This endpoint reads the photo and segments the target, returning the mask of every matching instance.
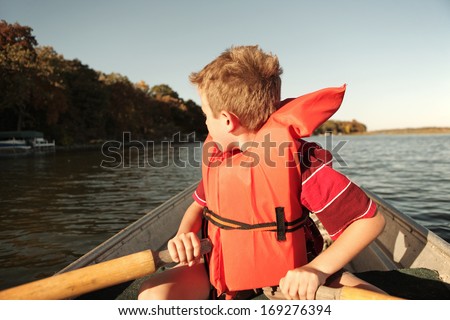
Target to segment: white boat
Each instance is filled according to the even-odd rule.
[[[9,139],[0,140],[0,155],[15,155],[26,154],[30,152],[31,150],[31,146],[27,144],[26,140],[22,139],[17,139],[13,138]]]
[[[22,139],[18,139],[12,138],[13,139],[4,140],[0,140],[0,148],[5,149],[12,149],[10,148],[19,149],[29,149],[32,147],[26,144],[28,143],[26,141]]]
[[[43,133],[35,131],[11,131],[7,132],[0,132],[0,156],[14,156],[30,154],[35,153],[42,153],[56,150],[55,149],[55,142],[50,142],[44,138]]]
[[[41,149],[39,150],[46,149],[50,149],[55,148],[55,143],[54,139],[53,142],[48,142],[48,140],[43,138],[37,137],[39,138],[33,138],[35,139],[31,140],[31,143],[34,149]]]

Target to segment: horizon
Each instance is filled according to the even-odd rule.
[[[347,93],[341,108],[330,120],[349,121],[354,119],[366,125],[369,131],[431,127],[450,128],[450,42],[444,40],[450,38],[450,2],[443,0],[422,1],[418,0],[382,1],[364,3],[347,0],[331,3],[323,1],[285,1],[282,6],[275,6],[269,0],[240,2],[235,0],[224,3],[195,1],[185,2],[174,0],[159,2],[135,1],[128,3],[117,1],[98,1],[94,3],[84,0],[76,2],[47,0],[37,2],[26,0],[0,1],[1,19],[31,27],[39,46],[50,46],[67,60],[77,59],[96,71],[121,74],[134,83],[144,81],[150,86],[167,84],[185,100],[192,100],[200,105],[196,90],[188,81],[189,73],[199,70],[231,45],[259,44],[263,50],[277,55],[284,70],[282,77],[282,98],[294,97],[326,87],[339,86],[347,82]]]

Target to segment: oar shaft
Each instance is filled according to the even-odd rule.
[[[65,299],[75,297],[87,293],[132,280],[154,273],[159,267],[173,262],[168,251],[154,252],[150,250],[146,250],[140,252],[78,269],[1,291],[0,292],[0,300],[46,300]],[[211,243],[206,239],[201,240],[201,255],[205,254],[211,251]]]
[[[0,292],[0,299],[19,300],[46,300],[65,299],[77,296],[100,289],[138,278],[156,271],[153,255],[149,249],[141,252],[71,271],[53,276],[45,279],[39,280],[9,289]]]
[[[359,288],[345,286],[340,288],[332,288],[324,286],[320,286],[316,293],[316,300],[404,300],[401,298],[397,297],[368,290]]]

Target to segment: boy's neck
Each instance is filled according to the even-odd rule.
[[[255,138],[257,132],[255,131],[250,131],[241,127],[241,128],[236,131],[238,132],[233,133],[234,138],[233,145],[234,148],[238,148],[242,151],[244,151],[253,145],[253,142]]]

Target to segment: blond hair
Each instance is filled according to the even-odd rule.
[[[206,66],[200,72],[192,73],[189,78],[206,96],[213,114],[216,118],[222,110],[233,113],[239,118],[241,125],[250,130],[258,130],[276,109],[280,100],[282,69],[279,64],[278,58],[274,55],[265,53],[257,46],[236,46],[228,49]]]

